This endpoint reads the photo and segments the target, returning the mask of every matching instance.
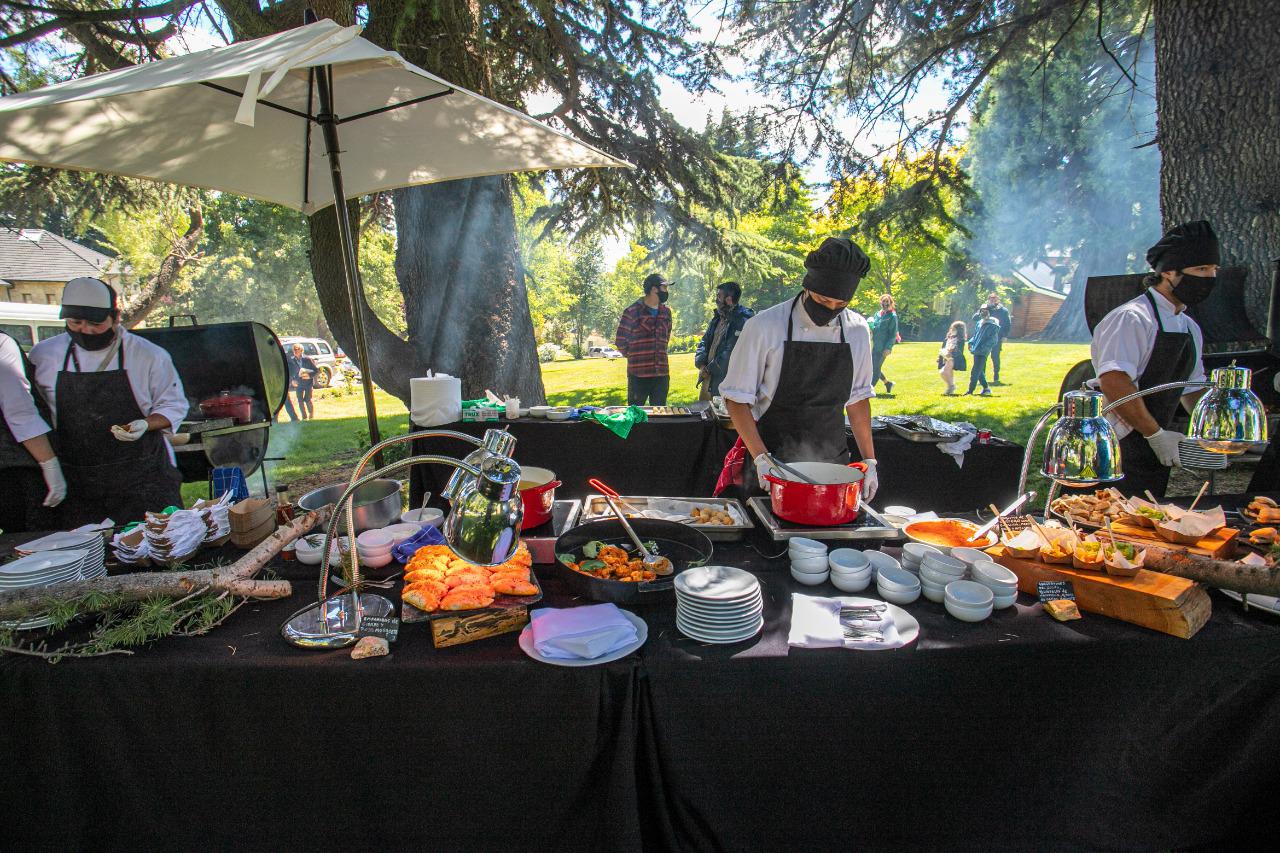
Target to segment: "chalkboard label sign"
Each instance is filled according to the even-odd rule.
[[[396,641],[401,621],[395,616],[373,616],[365,615],[361,619],[358,636],[362,637],[369,636],[382,637],[390,643]]]
[[[1037,589],[1040,602],[1045,602],[1055,600],[1075,600],[1072,583],[1064,580],[1037,581]]]

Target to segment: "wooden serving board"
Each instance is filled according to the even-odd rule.
[[[1241,532],[1237,529],[1225,527],[1191,545],[1171,542],[1161,538],[1153,529],[1129,523],[1121,522],[1112,524],[1112,528],[1117,538],[1143,546],[1149,544],[1172,550],[1178,550],[1215,559],[1229,560],[1234,556],[1238,537]],[[1105,536],[1107,528],[1103,527],[1095,532],[1101,537]]]
[[[986,551],[994,560],[1010,569],[1019,577],[1019,590],[1036,597],[1038,581],[1065,580],[1072,582],[1078,607],[1083,611],[1101,614],[1182,638],[1191,638],[1206,624],[1211,615],[1211,602],[1203,586],[1187,579],[1141,569],[1134,578],[1119,578],[1100,572],[1078,570],[1069,565],[1051,565],[1032,559],[1015,558],[1007,554],[1003,546],[998,545]]]

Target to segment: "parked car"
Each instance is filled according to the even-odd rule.
[[[292,348],[295,343],[301,344],[305,355],[309,356],[316,363],[318,370],[313,380],[314,388],[326,388],[330,386],[335,376],[339,375],[338,357],[333,348],[324,339],[300,337],[282,337],[280,340],[286,355],[292,354]]]
[[[34,344],[66,331],[64,321],[59,318],[60,305],[46,305],[0,301],[0,331],[6,332],[15,339],[24,351],[29,351]]]
[[[591,347],[588,352],[587,358],[597,358],[616,359],[624,357],[619,351],[612,347]]]

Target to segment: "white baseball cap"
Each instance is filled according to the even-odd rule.
[[[89,277],[78,277],[67,282],[62,293],[60,319],[81,319],[96,323],[100,323],[109,318],[116,306],[116,295],[113,289],[100,279]]]

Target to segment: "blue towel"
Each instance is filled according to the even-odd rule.
[[[229,491],[232,493],[232,503],[249,498],[249,492],[245,476],[239,466],[215,467],[212,472],[213,494],[219,496]]]
[[[393,547],[392,552],[393,558],[398,562],[403,564],[409,562],[419,548],[428,545],[445,544],[446,540],[436,526],[425,526],[419,533]]]

